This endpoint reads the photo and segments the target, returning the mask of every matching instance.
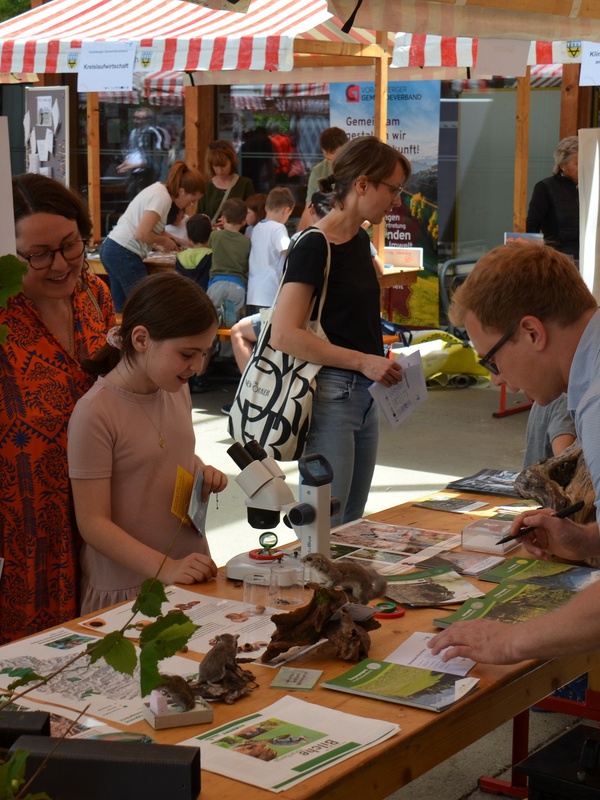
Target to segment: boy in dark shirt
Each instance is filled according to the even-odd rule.
[[[186,228],[187,236],[193,245],[177,254],[175,267],[176,271],[193,280],[197,283],[206,291],[208,287],[210,269],[212,262],[212,251],[208,245],[212,230],[211,220],[206,214],[195,214],[186,221]]]

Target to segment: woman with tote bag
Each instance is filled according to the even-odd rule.
[[[361,226],[366,219],[378,225],[396,203],[411,172],[410,163],[401,153],[372,135],[350,140],[338,151],[332,164],[333,174],[320,182],[321,190],[330,194],[331,212],[315,225],[321,230],[304,236],[290,252],[278,300],[272,316],[271,345],[284,352],[320,366],[305,453],[321,453],[333,467],[332,495],[340,499],[341,511],[332,517],[332,526],[363,516],[375,466],[378,441],[378,413],[368,388],[374,381],[390,387],[401,381],[401,369],[397,362],[384,358],[380,322],[380,288],[371,255],[369,238]],[[331,255],[327,292],[320,320],[327,339],[314,336],[304,325],[307,310],[322,288],[328,253],[328,242]]]

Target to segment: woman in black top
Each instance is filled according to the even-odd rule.
[[[569,136],[560,141],[554,154],[555,165],[552,176],[537,183],[534,187],[527,214],[526,225],[527,232],[543,233],[545,243],[572,257],[577,264],[579,257],[579,207],[578,184],[578,136]]]
[[[384,357],[380,324],[380,290],[370,251],[369,238],[360,225],[366,220],[378,225],[395,204],[411,171],[409,162],[402,154],[372,135],[351,140],[339,150],[332,164],[333,174],[320,182],[322,190],[330,193],[331,212],[316,224],[325,233],[331,247],[331,263],[326,299],[320,321],[329,341],[324,341],[302,327],[312,297],[322,289],[328,244],[320,233],[304,236],[290,252],[282,287],[272,321],[271,344],[282,351],[323,366],[318,375],[312,420],[305,451],[324,455],[333,467],[332,495],[340,500],[342,510],[331,518],[334,525],[361,517],[367,500],[376,461],[378,438],[378,413],[368,388],[374,381],[389,387],[401,381],[401,368],[397,363]]]

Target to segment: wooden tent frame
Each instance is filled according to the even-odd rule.
[[[296,38],[294,42],[294,67],[345,67],[368,66],[374,69],[375,97],[375,116],[374,133],[382,139],[386,139],[387,101],[387,88],[392,55],[388,32],[380,31],[375,44],[365,45],[343,42],[313,41]],[[216,124],[213,86],[186,86],[184,107],[186,160],[192,166],[203,170],[203,155],[211,140]],[[524,230],[527,206],[527,194],[530,100],[530,77],[528,68],[527,75],[517,80],[517,100],[513,211],[513,227],[515,231]],[[576,135],[579,128],[591,126],[592,88],[578,86],[580,68],[578,64],[563,65],[559,138],[569,135]],[[88,164],[88,200],[92,218],[95,242],[99,242],[101,229],[99,97],[97,93],[87,93]],[[374,226],[374,244],[378,252],[382,252],[384,235],[383,226]],[[44,76],[41,83],[55,84],[54,76]],[[41,6],[45,0],[31,0],[32,8]],[[204,126],[198,123],[201,110]],[[279,73],[282,79],[286,73]]]

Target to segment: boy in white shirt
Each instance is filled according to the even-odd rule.
[[[266,217],[255,225],[252,235],[252,247],[250,252],[246,304],[246,314],[255,314],[262,308],[271,306],[281,280],[285,257],[289,244],[289,236],[285,225],[294,208],[294,197],[288,188],[276,187],[269,192],[266,202]]]

